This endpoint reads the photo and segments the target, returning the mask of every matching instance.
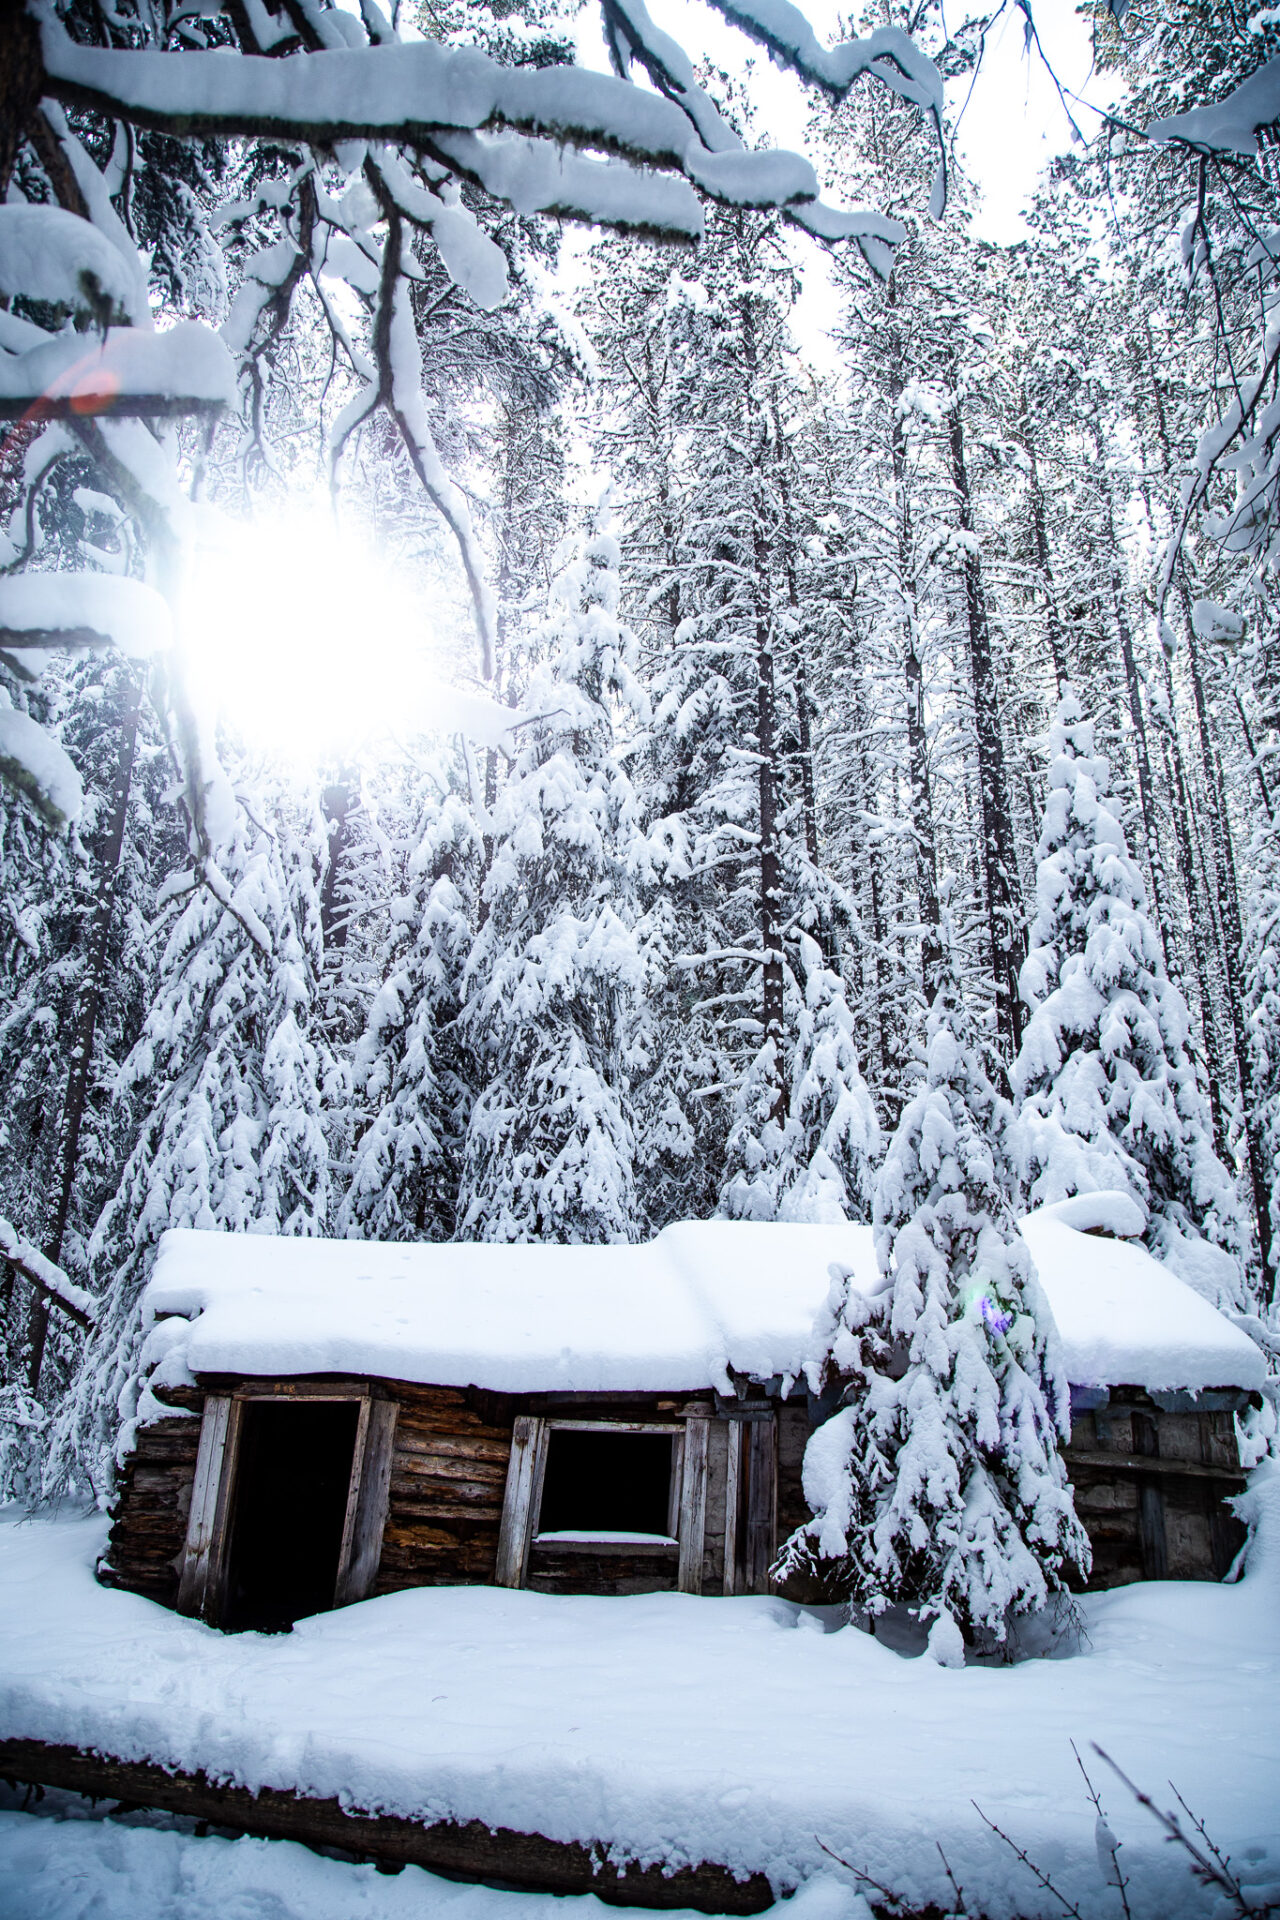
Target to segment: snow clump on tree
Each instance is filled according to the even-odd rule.
[[[1053,1321],[1014,1216],[1015,1171],[1009,1151],[1010,1109],[981,1069],[977,1039],[963,1009],[953,964],[945,967],[929,1018],[923,1078],[901,1116],[878,1179],[874,1235],[882,1280],[870,1295],[859,1291],[847,1272],[832,1288],[829,1363],[845,1383],[844,1406],[811,1437],[804,1463],[804,1494],[815,1516],[786,1543],[778,1571],[822,1574],[875,1618],[891,1605],[905,1604],[930,1625],[929,1650],[945,1665],[961,1663],[965,1638],[1005,1639],[1011,1617],[1039,1608],[1091,1559],[1057,1446],[1069,1436],[1069,1396]]]
[[[1108,761],[1094,751],[1094,728],[1069,689],[1062,698],[1050,737],[1049,793],[1038,851],[1037,910],[1019,986],[1031,1014],[1010,1076],[1018,1111],[1018,1143],[1032,1205],[1050,1204],[1075,1194],[1117,1189],[1131,1193],[1148,1215],[1146,1242],[1151,1252],[1212,1301],[1229,1308],[1242,1304],[1239,1253],[1242,1233],[1233,1181],[1214,1150],[1210,1115],[1189,1050],[1190,1016],[1185,999],[1167,976],[1159,935],[1148,914],[1142,877],[1130,855],[1110,792]]]

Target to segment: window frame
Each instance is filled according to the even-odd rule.
[[[537,1537],[550,1433],[557,1430],[602,1433],[644,1433],[669,1435],[674,1440],[669,1505],[669,1528],[678,1558],[677,1591],[701,1593],[710,1414],[694,1413],[678,1419],[652,1421],[548,1415],[519,1415],[514,1422],[511,1460],[507,1476],[497,1558],[496,1584],[516,1588],[527,1586],[530,1554]],[[603,1559],[648,1551],[670,1553],[671,1547],[649,1548],[637,1543],[586,1540],[580,1549]]]

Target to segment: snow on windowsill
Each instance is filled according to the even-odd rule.
[[[672,1535],[641,1532],[598,1530],[558,1530],[536,1534],[533,1544],[538,1546],[576,1544],[587,1544],[595,1546],[641,1546],[666,1550],[678,1547],[678,1540]]]

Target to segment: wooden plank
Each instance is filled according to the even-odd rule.
[[[388,1508],[397,1408],[395,1401],[380,1399],[363,1402],[352,1488],[334,1602],[339,1606],[367,1597],[377,1576]]]
[[[225,1557],[223,1537],[240,1422],[239,1403],[228,1395],[209,1395],[205,1402],[178,1597],[177,1610],[208,1618],[211,1603],[219,1597],[221,1563]]]
[[[749,1593],[767,1593],[770,1589],[769,1571],[776,1554],[777,1460],[777,1435],[774,1421],[756,1421],[746,1422],[744,1439],[747,1473],[743,1590]]]
[[[708,1417],[692,1416],[686,1422],[681,1479],[678,1586],[680,1591],[697,1594],[702,1591],[703,1558],[707,1477]]]
[[[1118,1473],[1146,1475],[1152,1474],[1211,1480],[1238,1490],[1246,1484],[1243,1470],[1204,1465],[1185,1459],[1104,1451],[1078,1451],[1068,1448],[1062,1456],[1069,1473],[1076,1467]]]
[[[723,1593],[730,1596],[740,1592],[739,1524],[742,1495],[742,1470],[745,1427],[741,1421],[728,1421],[726,1474]]]
[[[343,1603],[339,1596],[345,1594],[355,1543],[356,1519],[363,1475],[365,1450],[370,1414],[370,1396],[366,1393],[360,1397],[341,1541],[333,1600],[335,1606]]]
[[[495,1580],[498,1585],[521,1588],[525,1583],[530,1540],[540,1501],[546,1449],[546,1421],[536,1416],[517,1416],[514,1424],[511,1455],[505,1487]]]
[[[679,1435],[685,1431],[684,1423],[675,1421],[655,1422],[620,1420],[606,1414],[598,1419],[581,1420],[547,1417],[545,1424],[553,1430],[616,1433],[639,1433]]]
[[[292,1839],[314,1847],[336,1848],[390,1867],[412,1864],[475,1881],[493,1881],[545,1893],[593,1893],[606,1902],[660,1909],[687,1908],[710,1914],[756,1915],[774,1903],[774,1894],[766,1877],[759,1873],[740,1880],[724,1865],[706,1861],[664,1872],[661,1864],[615,1859],[606,1843],[562,1842],[477,1821],[424,1824],[407,1818],[362,1812],[333,1798],[311,1798],[273,1788],[250,1789],[214,1782],[201,1772],[170,1772],[158,1766],[31,1740],[0,1739],[0,1777],[158,1808],[262,1837]]]
[[[237,1398],[247,1401],[301,1400],[306,1401],[346,1401],[358,1398],[367,1398],[370,1384],[364,1380],[306,1381],[279,1380],[247,1382],[237,1389]]]

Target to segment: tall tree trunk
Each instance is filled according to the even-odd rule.
[[[1153,911],[1167,967],[1174,972],[1169,945],[1168,912],[1170,894],[1163,867],[1146,721],[1120,562],[1121,554],[1113,491],[1107,467],[1107,449],[1096,419],[1092,426],[1101,486],[1106,512],[1109,543],[1109,573],[1114,619],[1120,643],[1139,792],[1143,847],[1152,893]]]
[[[932,1006],[944,973],[937,857],[925,707],[925,688],[922,653],[923,641],[919,613],[905,428],[899,404],[903,383],[896,367],[890,381],[891,421],[891,454],[895,493],[895,520],[899,581],[903,601],[902,654],[907,727],[910,807],[921,940],[921,976],[926,1006]]]
[[[1198,641],[1192,617],[1191,597],[1184,565],[1180,562],[1176,576],[1187,646],[1187,661],[1195,712],[1212,860],[1212,880],[1216,897],[1222,989],[1230,1025],[1251,1194],[1260,1257],[1264,1305],[1270,1306],[1277,1295],[1277,1254],[1270,1215],[1267,1159],[1262,1140],[1242,985],[1243,935],[1232,833],[1220,761],[1213,738]],[[1174,452],[1150,328],[1144,322],[1146,354],[1138,376],[1153,406],[1166,486],[1172,491],[1175,479]],[[1274,818],[1270,795],[1260,769],[1257,774],[1267,818]],[[1257,764],[1242,708],[1240,712],[1250,756]]]
[[[760,854],[760,922],[763,963],[762,1019],[765,1039],[780,1045],[783,1025],[784,983],[780,917],[781,901],[781,866],[777,818],[776,693],[769,599],[768,547],[758,501],[753,535],[755,567],[756,733],[757,737]],[[786,1102],[780,1076],[775,1095],[775,1117],[780,1117]]]
[[[1065,642],[1065,635],[1058,606],[1048,538],[1046,504],[1035,451],[1034,437],[1030,429],[1030,411],[1025,386],[1021,394],[1023,427],[1022,445],[1028,461],[1028,492],[1034,552],[1045,603],[1046,632],[1059,696],[1070,681]]]
[[[1222,1064],[1220,1044],[1210,979],[1210,968],[1190,827],[1191,806],[1174,711],[1172,676],[1167,659],[1164,667],[1169,721],[1163,744],[1166,757],[1166,781],[1174,795],[1174,809],[1180,874],[1186,899],[1203,1034],[1207,1084],[1216,1150],[1223,1159],[1229,1154],[1221,1097]]]
[[[1244,1137],[1262,1272],[1263,1303],[1269,1307],[1277,1295],[1277,1253],[1270,1214],[1267,1158],[1261,1132],[1242,985],[1243,934],[1233,843],[1220,760],[1212,736],[1198,641],[1191,618],[1190,598],[1184,576],[1178,575],[1187,637],[1188,659],[1211,828],[1219,917],[1225,951],[1224,986],[1236,1059]]]
[[[988,924],[996,997],[997,1021],[1010,1061],[1020,1045],[1024,1017],[1017,983],[1027,940],[1022,916],[1010,797],[981,564],[976,548],[976,522],[966,461],[962,407],[957,396],[948,415],[948,446],[959,528],[975,543],[967,546],[962,565],[975,715]]]
[[[45,1247],[46,1257],[60,1264],[78,1168],[81,1136],[92,1067],[96,1032],[106,980],[106,962],[120,868],[136,750],[142,678],[137,668],[127,671],[121,716],[117,772],[111,817],[99,862],[98,897],[89,932],[84,983],[72,1048],[62,1117],[59,1181],[52,1226]],[[28,1385],[37,1395],[47,1339],[49,1308],[42,1295],[33,1301],[29,1327]]]

